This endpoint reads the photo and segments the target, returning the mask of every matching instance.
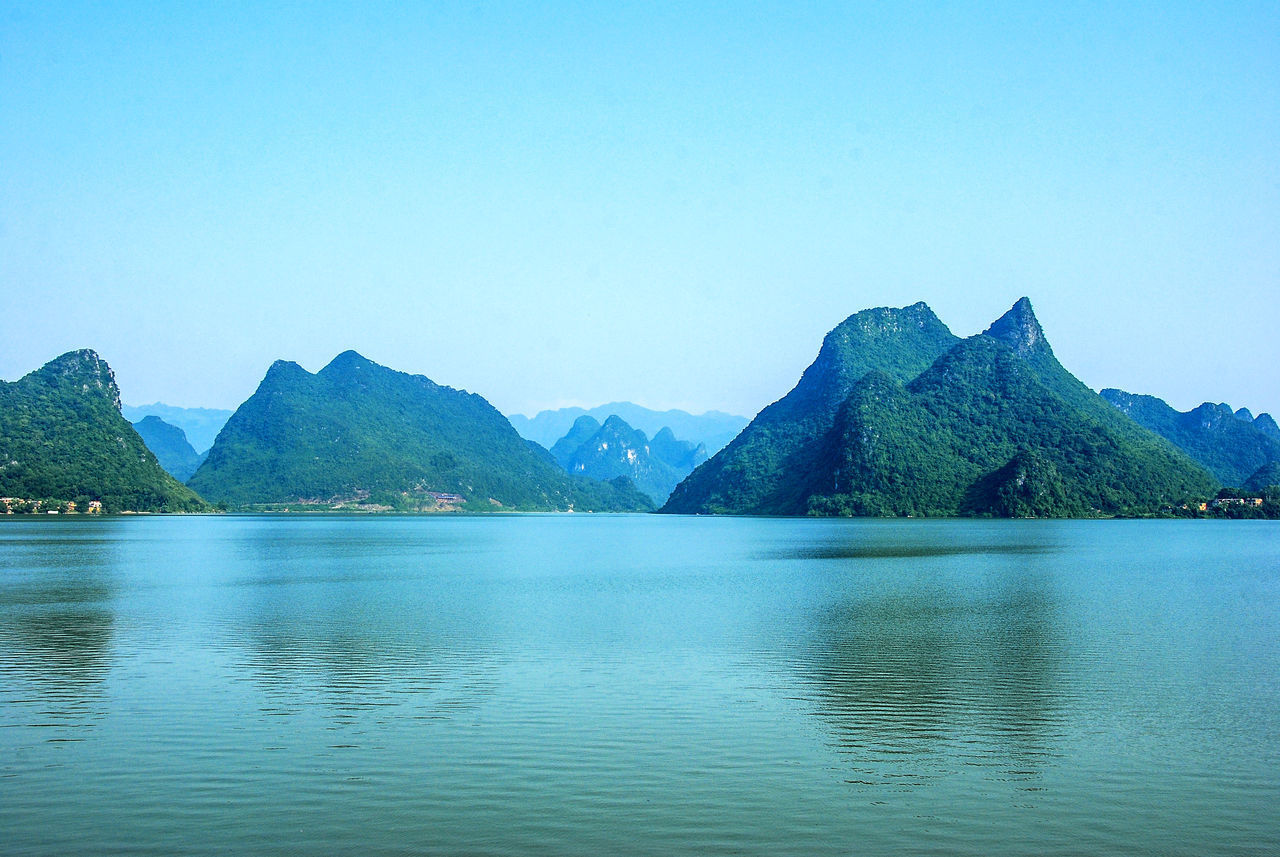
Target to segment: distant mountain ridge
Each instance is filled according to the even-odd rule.
[[[1169,440],[1213,473],[1225,486],[1243,486],[1261,467],[1280,460],[1280,429],[1269,414],[1261,414],[1256,418],[1245,408],[1233,411],[1229,405],[1206,402],[1188,412],[1180,412],[1155,396],[1128,393],[1114,388],[1101,390],[1101,396],[1135,421]]]
[[[320,508],[347,507],[428,510],[445,507],[480,511],[509,510],[567,510],[624,511],[652,509],[652,503],[628,481],[600,482],[563,473],[546,452],[536,452],[487,401],[478,395],[436,384],[426,377],[397,372],[347,350],[314,375],[293,362],[275,361],[256,391],[230,418],[189,485],[210,497],[233,504],[307,504]]]
[[[602,425],[592,417],[584,415],[579,417],[566,435],[554,444],[551,453],[567,472],[597,479],[609,479],[625,476],[659,505],[665,501],[676,485],[707,457],[704,445],[677,440],[670,428],[663,428],[652,441],[641,431],[632,427],[617,415],[610,415]]]
[[[0,382],[0,496],[31,500],[77,501],[85,512],[91,502],[100,503],[104,511],[192,512],[208,509],[203,500],[165,471],[120,410],[119,392],[112,369],[94,352],[88,349],[65,353],[15,382]]]
[[[664,427],[670,428],[676,437],[704,445],[710,454],[719,450],[737,435],[749,422],[747,418],[714,410],[696,415],[678,409],[657,411],[628,402],[613,402],[589,409],[574,407],[542,411],[532,418],[519,414],[508,415],[508,419],[521,435],[549,449],[568,432],[579,417],[587,416],[602,424],[609,416],[617,415],[630,426],[654,438]]]
[[[181,428],[169,424],[157,416],[149,415],[132,424],[147,446],[156,456],[161,466],[178,480],[184,482],[189,479],[203,461],[207,454],[198,454],[188,441],[185,434]]]
[[[137,406],[123,405],[122,412],[126,419],[135,424],[148,416],[155,416],[172,426],[179,428],[184,432],[186,439],[196,452],[206,452],[211,448],[218,433],[232,414],[230,410],[206,408],[183,408],[158,402],[153,404]]]
[[[867,310],[847,318],[827,336],[817,358],[788,395],[762,411],[733,442],[678,485],[662,511],[688,513],[782,514],[1072,516],[1152,513],[1192,496],[1207,496],[1216,486],[1211,475],[1163,438],[1138,425],[1085,386],[1059,364],[1029,303],[1024,297],[980,335],[958,340],[925,305]]]

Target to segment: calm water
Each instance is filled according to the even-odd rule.
[[[7,854],[975,854],[1280,854],[1280,525],[1264,522],[1103,522],[839,521],[576,516],[488,518],[224,517],[0,520],[0,852]]]

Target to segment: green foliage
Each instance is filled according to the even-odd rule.
[[[1244,481],[1243,487],[1253,492],[1265,492],[1269,488],[1280,490],[1280,461],[1272,461],[1259,468]]]
[[[1160,399],[1152,396],[1130,394],[1116,389],[1104,389],[1100,395],[1135,421],[1170,441],[1207,469],[1224,484],[1238,485],[1246,481],[1260,468],[1272,462],[1280,462],[1280,435],[1273,436],[1270,431],[1275,424],[1267,414],[1255,418],[1235,415],[1227,405],[1206,403],[1188,412],[1178,412]]]
[[[763,412],[739,440],[694,473],[674,494],[664,510],[763,514],[1075,516],[1152,513],[1175,499],[1211,491],[1213,478],[1166,441],[1134,423],[1079,382],[1057,362],[1025,298],[983,334],[956,342],[911,379],[883,368],[866,372],[849,387],[833,386],[845,394],[829,421],[830,397],[792,395]],[[846,357],[844,366],[867,364]],[[880,365],[895,368],[894,362],[880,359]]]
[[[351,502],[392,509],[459,508],[469,511],[556,510],[626,511],[651,508],[647,499],[637,497],[633,487],[572,478],[518,435],[505,418],[481,397],[380,366],[353,352],[344,352],[314,376],[295,364],[279,360],[270,368],[255,394],[234,413],[189,484],[213,500],[237,506],[252,504],[304,504],[316,509]],[[432,493],[462,496],[463,502],[433,500]]]
[[[794,514],[805,511],[808,495],[803,477],[810,472],[812,460],[823,450],[840,408],[860,379],[874,370],[902,383],[916,376],[959,341],[923,302],[902,309],[882,308],[866,310],[849,317],[826,336],[818,357],[787,396],[764,409],[727,447],[697,469],[674,490],[663,511],[683,513]]]
[[[56,508],[73,499],[78,501],[100,500],[106,512],[133,511],[207,511],[207,505],[194,493],[165,472],[134,429],[120,414],[119,395],[111,369],[91,350],[66,353],[14,383],[0,382],[0,496],[47,500],[46,508]]]

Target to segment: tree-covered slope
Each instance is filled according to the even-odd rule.
[[[466,509],[579,510],[615,511],[651,508],[649,501],[626,482],[607,483],[569,476],[529,447],[499,412],[480,396],[439,385],[426,378],[393,371],[348,350],[314,376],[294,363],[279,361],[271,366],[256,392],[231,416],[190,485],[209,497],[237,505],[312,502],[323,505],[343,500],[362,500],[402,508],[422,508],[440,495],[459,495]]]
[[[156,456],[163,468],[177,479],[184,482],[190,478],[203,460],[204,456],[198,454],[188,441],[184,431],[179,427],[172,425],[153,415],[149,415],[134,423],[134,427],[146,445]]]
[[[1260,492],[1280,485],[1280,461],[1273,461],[1261,467],[1242,483],[1242,487],[1249,491]]]
[[[837,412],[858,381],[873,370],[904,383],[914,377],[959,341],[922,301],[903,309],[879,308],[866,310],[849,317],[826,336],[818,356],[788,395],[764,409],[727,447],[700,466],[674,490],[663,511],[688,513],[791,514],[804,507],[807,497],[803,478],[835,422]]]
[[[130,423],[121,414],[118,388],[110,367],[92,350],[68,352],[15,382],[0,382],[0,496],[39,500],[101,502],[105,511],[202,511],[208,506],[192,491],[166,473]]]
[[[1162,438],[1134,423],[1078,381],[1058,363],[1025,297],[982,334],[953,343],[913,377],[875,366],[850,383],[814,385],[819,390],[844,390],[831,415],[833,397],[789,395],[787,421],[775,420],[793,434],[745,431],[739,441],[711,460],[677,488],[664,511],[788,514],[1069,516],[1150,512],[1188,497],[1207,495],[1215,486],[1210,475]],[[718,458],[752,451],[747,463]],[[760,472],[769,479],[763,492],[755,480]]]
[[[809,486],[808,511],[829,514],[888,515],[991,514],[1001,516],[1072,516],[1153,512],[1166,505],[1213,490],[1212,479],[1180,453],[1150,433],[1120,431],[1090,411],[1068,400],[1013,348],[992,337],[983,334],[964,341],[906,386],[898,386],[882,376],[866,378],[846,403],[826,455],[820,460]]]
[[[1268,463],[1280,460],[1280,437],[1271,436],[1270,428],[1276,424],[1268,414],[1254,418],[1245,408],[1235,412],[1225,404],[1204,403],[1191,411],[1179,412],[1157,397],[1132,394],[1115,389],[1103,389],[1101,396],[1136,422],[1166,438],[1208,469],[1225,485],[1240,486],[1258,469]]]

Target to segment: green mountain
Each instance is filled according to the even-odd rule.
[[[789,396],[764,411],[733,444],[702,466],[677,488],[662,511],[694,513],[784,514],[1070,516],[1151,512],[1189,497],[1209,495],[1216,486],[1211,476],[1162,438],[1134,423],[1072,376],[1057,361],[1025,297],[982,334],[957,341],[922,303],[903,310],[875,310],[868,320],[856,314],[830,334],[818,359]],[[837,338],[841,349],[830,348],[832,338],[849,326],[873,335]],[[899,342],[911,349],[905,356],[892,353]]]
[[[693,467],[677,467],[656,455],[646,435],[615,415],[610,417],[562,460],[562,466],[570,473],[603,480],[626,476],[657,504],[664,502],[676,485],[691,471]],[[588,428],[592,418],[584,416],[578,419],[570,433],[552,448],[565,452],[574,435]],[[673,452],[687,459],[690,455],[672,435],[663,450]]]
[[[202,408],[184,408],[157,402],[152,404],[139,406],[122,405],[122,412],[127,419],[136,425],[147,416],[155,416],[169,424],[183,430],[187,440],[195,450],[206,452],[210,449],[218,433],[233,413],[229,410]]]
[[[665,427],[670,428],[676,437],[690,439],[695,445],[702,443],[708,450],[717,451],[731,441],[748,423],[747,418],[714,410],[696,415],[680,410],[655,411],[629,402],[613,402],[589,409],[576,407],[542,411],[532,418],[519,414],[509,414],[509,420],[521,435],[548,448],[568,433],[577,419],[585,415],[600,423],[615,414],[632,426],[653,437]]]
[[[674,491],[664,511],[691,513],[796,514],[804,512],[811,489],[807,475],[820,450],[825,449],[839,409],[860,379],[874,370],[902,383],[914,377],[959,341],[923,302],[902,309],[878,308],[855,313],[826,335],[818,356],[788,395],[767,407],[724,449],[699,467]]]
[[[118,388],[111,369],[94,351],[82,350],[65,354],[15,382],[0,382],[0,496],[31,500],[74,501],[83,511],[91,501],[101,502],[104,511],[156,511],[185,512],[207,510],[207,505],[192,491],[166,473],[130,423],[121,414]]]
[[[1280,440],[1280,427],[1270,414],[1263,413],[1253,420],[1253,426],[1265,435],[1274,439]]]
[[[1280,461],[1273,461],[1261,467],[1242,483],[1242,487],[1249,491],[1256,492],[1261,492],[1267,489],[1280,487]]]
[[[188,441],[183,429],[172,425],[155,416],[147,416],[132,424],[146,445],[156,456],[162,467],[177,479],[184,482],[189,479],[203,461],[205,456],[198,454]]]
[[[274,362],[255,393],[229,419],[190,485],[209,497],[235,505],[268,504],[414,509],[629,511],[653,508],[651,503],[627,481],[600,482],[563,473],[545,452],[539,455],[486,400],[477,395],[436,384],[427,378],[393,371],[348,350],[314,375],[292,362]]]
[[[1223,485],[1240,486],[1256,471],[1269,462],[1280,461],[1280,435],[1274,436],[1268,431],[1276,424],[1267,413],[1254,418],[1246,408],[1234,411],[1226,404],[1204,403],[1191,411],[1179,412],[1155,396],[1130,394],[1116,389],[1103,389],[1101,396],[1136,422],[1166,438],[1211,472]]]

